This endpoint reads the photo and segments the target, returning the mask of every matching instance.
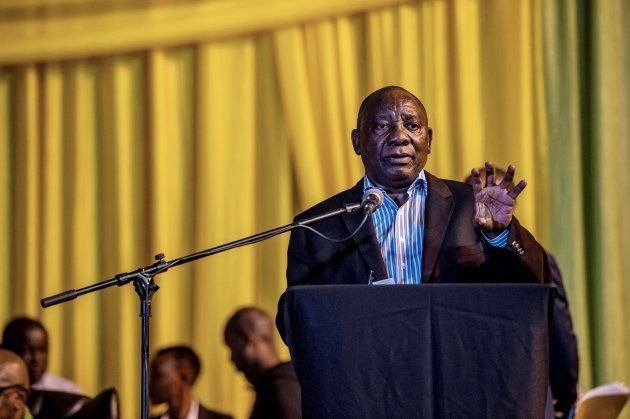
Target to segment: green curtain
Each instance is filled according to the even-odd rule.
[[[424,100],[435,137],[427,169],[440,176],[459,179],[487,159],[504,166],[512,162],[530,183],[519,201],[517,216],[556,257],[563,271],[580,346],[582,388],[614,380],[630,381],[628,259],[624,238],[630,231],[624,214],[630,195],[625,159],[630,157],[628,129],[628,28],[630,8],[624,0],[585,2],[492,0],[352,1],[337,9],[329,0],[317,5],[304,1],[267,0],[266,8],[251,0],[141,3],[119,2],[96,10],[80,0],[0,3],[0,38],[14,40],[0,46],[0,323],[19,313],[39,317],[51,333],[50,371],[75,379],[89,394],[111,385],[119,389],[126,418],[138,413],[138,299],[130,288],[112,289],[46,310],[39,309],[38,298],[88,284],[151,262],[155,253],[164,252],[168,259],[287,223],[299,211],[355,183],[362,174],[360,160],[353,155],[349,137],[361,98],[387,83],[405,86]],[[263,243],[219,255],[160,275],[152,322],[152,349],[179,342],[193,345],[201,356],[204,367],[195,391],[205,405],[246,417],[253,393],[230,363],[221,328],[234,309],[254,303],[273,313],[284,284],[286,236]]]
[[[625,173],[630,152],[630,102],[630,54],[627,47],[630,36],[630,4],[624,1],[544,2],[545,67],[547,114],[549,133],[551,220],[551,247],[557,256],[569,287],[573,314],[578,330],[581,361],[581,384],[586,387],[615,380],[630,381],[630,327],[625,323],[630,314],[630,252],[624,239],[630,231],[627,209],[630,202],[630,183]]]

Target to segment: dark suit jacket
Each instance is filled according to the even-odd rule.
[[[550,366],[549,375],[550,385],[553,397],[557,401],[554,407],[557,412],[561,412],[566,416],[577,399],[577,386],[579,367],[577,340],[573,330],[573,326],[567,298],[560,270],[553,256],[547,253],[552,275],[553,284],[557,288],[553,306],[552,319],[550,333],[549,362]]]
[[[499,249],[486,244],[472,224],[474,212],[474,198],[471,185],[459,182],[440,179],[425,171],[428,185],[428,194],[425,209],[425,230],[422,259],[422,283],[473,283],[478,282],[551,283],[551,274],[545,251],[529,232],[521,226],[515,217],[511,223],[507,249]],[[375,281],[389,277],[371,219],[352,239],[339,244],[328,241],[300,228],[292,230],[288,251],[287,286],[329,284],[367,284],[371,270]],[[340,208],[344,205],[361,201],[363,193],[363,179],[352,188],[336,195],[318,204],[297,216],[298,220]],[[329,236],[340,238],[347,235],[357,227],[364,215],[359,211],[315,223],[311,226]],[[276,323],[283,339],[285,335],[284,324],[284,293],[279,302]]]
[[[302,419],[301,402],[301,390],[298,380],[291,362],[285,362],[278,365],[255,377],[252,382],[256,392],[256,397],[250,419]]]
[[[232,416],[217,412],[207,409],[202,405],[200,404],[199,414],[198,419],[233,419]],[[150,419],[158,419],[162,416],[160,414],[159,416],[155,416]]]

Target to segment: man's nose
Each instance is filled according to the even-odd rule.
[[[26,364],[27,364],[35,360],[34,352],[29,350],[22,352],[22,358]]]
[[[388,139],[388,145],[402,145],[406,144],[410,142],[410,138],[408,133],[405,128],[403,123],[401,122],[393,125],[392,130],[389,135],[387,141]]]

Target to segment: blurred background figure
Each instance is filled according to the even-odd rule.
[[[236,311],[226,324],[224,334],[225,342],[231,352],[231,359],[238,370],[244,374],[247,379],[254,387],[256,397],[251,415],[251,419],[269,418],[290,419],[301,418],[301,390],[292,363],[281,361],[274,345],[275,326],[270,316],[261,309],[254,307],[248,307]]]
[[[199,374],[201,367],[198,355],[189,346],[172,346],[160,350],[151,362],[150,369],[150,380],[149,389],[151,401],[156,404],[164,403],[168,404],[168,409],[164,414],[154,417],[161,419],[227,419],[231,416],[212,411],[201,405],[192,395],[192,388]]]
[[[2,341],[2,347],[13,352],[22,358],[27,367],[32,389],[40,390],[46,390],[80,394],[85,394],[75,383],[69,380],[46,372],[48,365],[48,352],[49,344],[48,333],[44,326],[36,320],[25,317],[20,317],[12,320],[7,324],[3,332]]]
[[[547,250],[547,255],[552,275],[552,282],[557,291],[554,301],[549,344],[549,377],[550,385],[556,417],[564,417],[569,414],[577,398],[577,388],[579,365],[577,342],[573,329],[573,324],[561,272],[555,259]],[[495,166],[495,183],[500,183],[507,172],[503,169]],[[487,174],[485,167],[480,167],[479,170],[484,186]],[[471,184],[472,177],[470,174],[464,181]]]
[[[21,358],[12,352],[4,349],[0,349],[0,419],[20,419],[27,418],[32,419],[32,415],[26,406],[26,402],[29,392],[29,379],[27,370],[25,365]]]

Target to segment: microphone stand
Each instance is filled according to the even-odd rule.
[[[247,237],[205,250],[175,259],[167,262],[163,253],[155,255],[156,262],[151,265],[137,269],[131,272],[117,274],[113,278],[99,282],[83,288],[68,290],[58,294],[41,299],[41,305],[45,308],[72,300],[79,296],[104,289],[114,285],[121,286],[133,282],[135,290],[140,300],[140,315],[142,319],[141,364],[141,384],[142,388],[141,403],[141,419],[148,419],[149,401],[148,393],[149,345],[149,320],[151,316],[151,304],[153,296],[160,288],[154,281],[155,276],[173,267],[189,263],[196,260],[235,248],[259,242],[302,226],[333,217],[345,213],[351,213],[361,209],[362,204],[350,204],[338,209]],[[365,214],[366,219],[369,212]]]

